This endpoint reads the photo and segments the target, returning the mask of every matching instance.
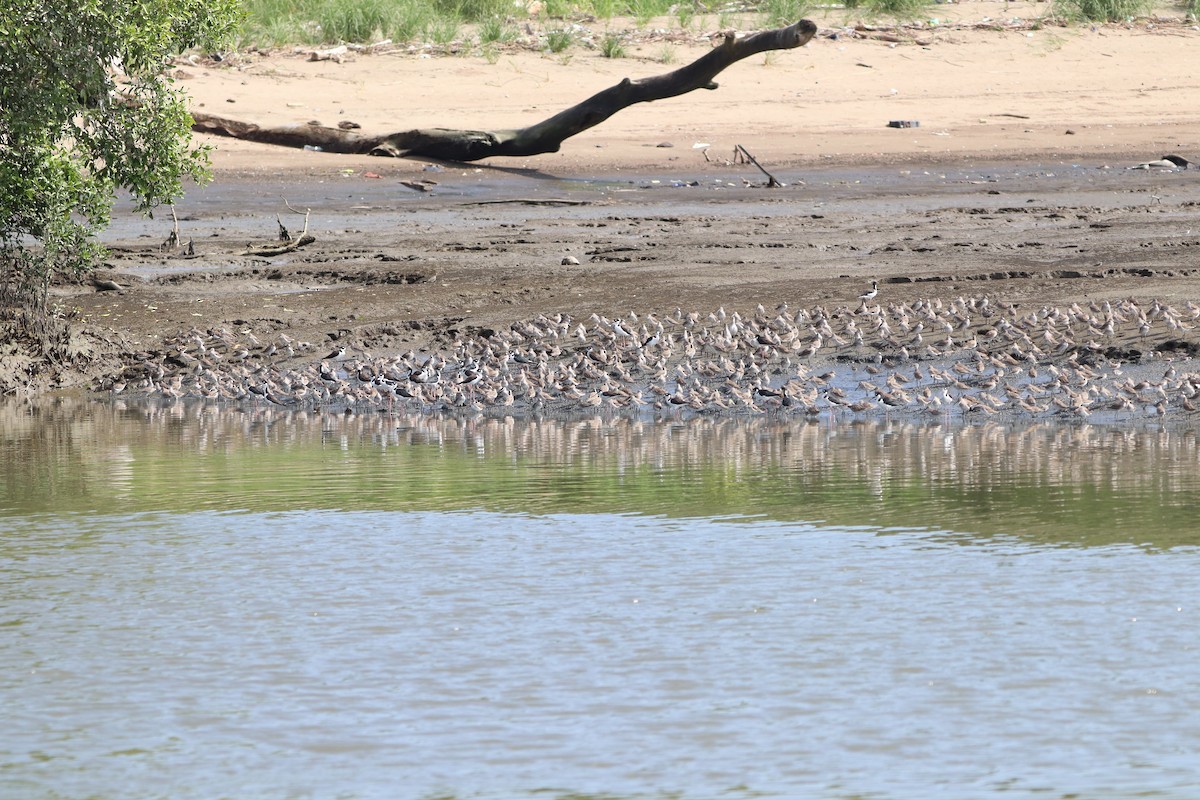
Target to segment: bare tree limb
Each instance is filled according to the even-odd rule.
[[[305,125],[271,128],[196,112],[192,130],[253,141],[298,148],[307,146],[334,153],[383,155],[401,157],[413,156],[467,162],[497,156],[523,157],[559,151],[563,141],[608,119],[615,113],[634,104],[670,98],[699,89],[718,89],[713,79],[729,65],[760,52],[801,47],[817,33],[817,25],[804,18],[791,26],[757,33],[740,38],[731,32],[724,34],[723,42],[692,63],[666,74],[634,80],[627,79],[539,123],[523,129],[494,131],[460,130],[439,128],[410,130],[375,136],[318,125]]]
[[[735,147],[735,152],[740,152],[742,156],[762,172],[768,179],[767,188],[778,188],[785,185],[779,181],[759,163],[755,157],[743,146],[738,143]]]
[[[304,226],[302,232],[293,239],[288,239],[286,229],[277,215],[277,223],[279,227],[282,242],[276,245],[249,249],[238,254],[245,256],[274,256],[296,251],[299,248],[315,242],[316,238],[308,233],[309,217],[312,209],[301,211],[291,206],[286,198],[282,198],[287,208],[295,213],[304,215]]]
[[[251,256],[268,257],[280,255],[296,251],[300,248],[316,241],[316,239],[313,235],[304,234],[289,242],[273,247],[252,248],[237,254],[244,256]]]

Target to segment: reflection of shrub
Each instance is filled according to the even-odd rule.
[[[1150,0],[1055,0],[1054,9],[1068,19],[1079,19],[1089,21],[1102,21],[1115,22],[1147,14],[1151,8]],[[1198,0],[1189,0],[1190,6],[1194,9]]]

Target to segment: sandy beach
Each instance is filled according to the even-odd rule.
[[[937,16],[918,24],[890,27],[816,16],[820,33],[805,47],[753,57],[726,70],[718,79],[721,88],[631,108],[573,140],[560,153],[503,164],[558,173],[690,167],[694,154],[680,151],[700,142],[713,144],[713,154],[728,152],[739,142],[775,166],[829,163],[947,163],[974,159],[1007,160],[1046,156],[1111,158],[1120,163],[1162,150],[1187,150],[1197,147],[1200,85],[1189,58],[1200,31],[1178,17],[1120,25],[1059,25],[1040,22],[1049,10],[1045,3],[971,2],[930,7]],[[373,55],[346,54],[344,61],[308,61],[305,53],[241,54],[219,65],[182,66],[177,74],[200,110],[266,125],[352,120],[371,133],[427,127],[500,129],[527,126],[627,77],[635,79],[675,69],[705,53],[718,29],[683,31],[661,19],[662,31],[626,48],[629,58],[610,59],[580,45],[558,55],[516,49],[500,52],[494,64],[477,53],[446,57],[403,47]],[[313,162],[289,151],[221,141],[215,163],[220,171],[310,169]],[[920,129],[888,129],[891,120],[918,120]],[[587,26],[596,38],[606,30],[603,21]],[[656,152],[656,144],[674,143],[676,152]]]

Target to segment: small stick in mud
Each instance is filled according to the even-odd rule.
[[[277,223],[279,227],[279,240],[285,243],[279,246],[275,246],[249,249],[239,255],[269,257],[292,252],[306,245],[316,241],[315,237],[308,234],[308,227],[311,208],[300,211],[291,206],[286,198],[282,198],[286,207],[295,213],[304,215],[304,223],[302,232],[294,239],[290,239],[286,228],[277,215]]]
[[[307,235],[308,226],[311,209],[306,209],[302,212],[292,207],[286,198],[282,198],[286,207],[294,213],[304,215],[304,225],[300,237],[301,238]]]
[[[741,145],[737,144],[735,147],[735,155],[739,154],[750,163],[760,170],[768,179],[767,188],[779,188],[785,185],[779,181],[770,173]]]

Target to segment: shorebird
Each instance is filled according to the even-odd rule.
[[[864,304],[873,299],[878,295],[877,280],[871,280],[871,289],[859,295],[859,298]]]
[[[335,361],[344,360],[348,349],[343,345],[325,356],[323,360],[331,360]]]
[[[618,319],[612,321],[610,327],[611,330],[616,336],[624,338],[632,338],[634,334],[629,330],[623,326],[622,321]]]
[[[1146,170],[1154,168],[1183,169],[1188,169],[1190,162],[1184,158],[1177,155],[1164,155],[1160,159],[1143,163],[1129,168],[1130,169],[1137,169]]]

